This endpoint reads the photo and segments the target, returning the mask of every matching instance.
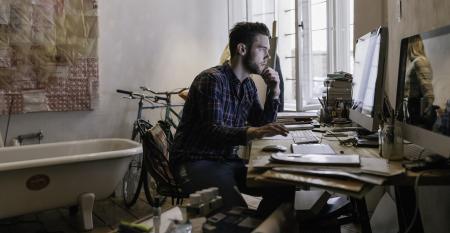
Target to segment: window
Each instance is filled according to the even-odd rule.
[[[320,109],[318,98],[322,96],[323,84],[327,74],[337,71],[344,71],[352,73],[353,63],[353,0],[228,0],[229,12],[229,25],[230,29],[235,23],[242,21],[261,22],[266,24],[271,30],[273,20],[277,21],[278,48],[276,53],[279,55],[281,68],[283,75],[284,87],[285,110],[303,110]]]

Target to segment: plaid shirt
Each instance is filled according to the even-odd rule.
[[[204,71],[197,76],[191,85],[188,97],[183,110],[183,114],[175,136],[174,142],[170,156],[172,162],[199,160],[205,159],[212,160],[233,159],[237,158],[237,151],[238,145],[245,145],[247,142],[246,134],[247,124],[254,126],[260,126],[272,122],[276,119],[276,108],[278,110],[279,100],[272,97],[268,96],[263,110],[258,99],[255,83],[250,78],[246,78],[241,84],[228,63],[223,65],[214,67]]]

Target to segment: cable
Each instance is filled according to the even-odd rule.
[[[413,218],[412,218],[410,223],[405,232],[405,233],[409,233],[414,225],[415,222],[418,214],[419,208],[419,196],[418,189],[419,181],[420,177],[427,171],[423,171],[418,174],[415,180],[414,188],[415,192],[415,200],[416,204],[414,213]]]
[[[11,100],[8,113],[8,116],[6,129],[4,141],[4,146],[6,146],[6,143],[8,135],[9,128],[11,115],[12,111],[12,107],[14,102],[14,98],[15,97],[11,96]]]
[[[335,137],[339,142],[339,144],[347,147],[351,147],[355,145],[355,141],[354,138],[353,138],[342,140],[331,131],[327,131],[330,133],[332,133],[333,137]]]

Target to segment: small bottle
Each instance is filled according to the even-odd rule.
[[[222,198],[219,194],[219,189],[216,187],[212,187],[208,189],[213,197],[211,201],[211,208],[212,210],[216,210],[220,208],[223,204],[223,202]]]
[[[190,193],[189,200],[191,202],[186,205],[186,210],[188,219],[193,218],[200,216],[201,216],[204,211],[202,210],[206,207],[205,206],[202,202],[201,195],[197,193],[192,193],[191,195]]]
[[[154,201],[153,212],[153,226],[155,230],[155,231],[153,232],[158,233],[160,232],[161,216],[161,210],[159,197],[155,197]]]

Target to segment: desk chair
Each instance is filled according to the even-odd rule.
[[[167,139],[160,122],[145,133],[142,141],[144,158],[143,164],[156,183],[156,191],[163,196],[167,196],[172,198],[172,205],[178,205],[183,203],[183,199],[188,197],[182,191],[181,187],[175,178],[174,174],[169,163],[169,156],[168,152],[170,143]]]

